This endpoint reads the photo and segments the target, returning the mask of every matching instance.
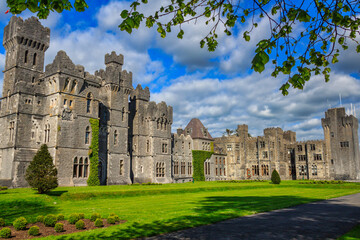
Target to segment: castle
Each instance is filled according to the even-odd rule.
[[[214,139],[199,119],[192,119],[185,129],[178,129],[176,134],[171,133],[173,117],[172,107],[163,102],[157,103],[150,101],[150,90],[139,85],[134,89],[132,82],[132,73],[122,69],[124,57],[113,52],[105,55],[105,69],[98,70],[93,75],[86,72],[83,66],[74,64],[64,51],[59,51],[52,63],[47,65],[44,72],[44,56],[50,41],[50,30],[42,25],[35,16],[25,20],[19,17],[12,17],[4,32],[3,44],[6,50],[6,57],[3,88],[0,109],[0,185],[15,187],[27,186],[24,176],[27,167],[42,144],[46,143],[58,170],[59,185],[64,186],[79,186],[86,185],[90,170],[89,152],[92,138],[98,137],[98,176],[101,184],[126,184],[148,182],[164,183],[192,181],[193,173],[193,150],[213,151],[212,156],[204,161],[204,175],[206,180],[251,179],[269,179],[272,170],[277,169],[283,179],[309,178],[314,179],[359,179],[358,120],[353,116],[347,116],[343,108],[328,110],[322,123],[326,140],[297,142],[295,132],[275,128],[265,129],[263,137],[249,137],[247,125],[239,125],[234,135]],[[92,119],[97,119],[99,132],[94,131],[90,123]]]

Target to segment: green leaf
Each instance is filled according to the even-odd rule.
[[[128,16],[128,10],[123,10],[120,15],[123,19],[127,18]]]

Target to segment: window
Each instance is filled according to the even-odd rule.
[[[119,169],[119,174],[122,175],[124,174],[124,160],[120,160]]]
[[[255,175],[259,175],[259,165],[252,165],[252,175],[254,176]]]
[[[184,151],[184,145],[185,147],[184,142],[184,141],[182,141],[182,148]]]
[[[303,176],[307,175],[307,166],[302,165],[300,166],[299,167],[299,175]]]
[[[225,166],[225,158],[223,158],[223,163]]]
[[[314,154],[314,160],[322,160],[322,155],[320,154]]]
[[[89,144],[90,142],[90,127],[88,127],[90,126],[86,127],[85,138],[85,144]]]
[[[174,174],[178,175],[179,173],[179,164],[176,160],[174,163]]]
[[[44,130],[45,134],[45,137],[44,142],[47,143],[49,142],[50,136],[50,124],[45,124],[45,132]]]
[[[313,176],[317,176],[317,166],[316,165],[312,165],[312,174]]]
[[[349,142],[347,141],[343,142],[340,142],[341,149],[342,148],[349,147]]]
[[[268,152],[267,151],[263,151],[263,158],[268,158]]]
[[[218,168],[216,168],[216,177],[218,174]]]
[[[124,121],[125,115],[125,109],[123,106],[122,111],[121,115],[122,113],[121,117],[122,121]]]
[[[162,143],[162,153],[167,153],[168,152],[167,147],[167,143]]]
[[[220,176],[222,176],[222,169],[220,167],[219,170]]]
[[[188,145],[189,151],[191,148],[191,143],[189,141]]]
[[[84,158],[80,157],[79,161],[77,157],[74,158],[73,171],[73,178],[84,178],[88,177],[89,165],[89,163],[88,158]]]
[[[301,161],[306,161],[306,155],[298,155],[298,160]]]
[[[150,142],[151,141],[147,140],[146,147],[148,154],[150,151]]]
[[[64,99],[64,106],[68,105],[67,104],[67,99]]]
[[[218,160],[216,156],[215,160],[215,164],[218,164]]]
[[[114,140],[114,145],[117,145],[118,143],[118,134],[116,129],[114,132],[114,137],[113,142]]]
[[[14,131],[15,121],[10,121],[9,126],[9,133],[10,131],[9,138],[9,139],[11,143],[14,139],[14,134],[15,136]]]
[[[69,106],[72,107],[73,100],[69,100]]]
[[[310,150],[313,151],[315,150],[315,144],[310,144]]]
[[[24,63],[27,63],[28,55],[28,50],[25,51],[24,59]]]
[[[185,173],[185,162],[181,162],[181,174],[184,175]]]
[[[92,105],[92,98],[93,98],[91,93],[88,93],[87,96],[87,104],[86,111],[87,113],[91,113]]]
[[[227,151],[232,151],[232,145],[227,145]]]
[[[73,178],[77,178],[78,176],[78,160],[76,156],[74,159],[73,174]]]
[[[35,83],[35,77],[32,77],[32,83]]]
[[[79,161],[78,172],[78,177],[82,177],[83,175],[83,164],[84,166],[83,162],[83,158],[81,157]]]
[[[36,57],[37,59],[37,54],[35,53],[34,52],[33,59],[33,65],[36,65],[36,59],[37,61]]]
[[[88,158],[85,158],[84,165],[84,177],[86,178],[88,174],[88,168],[89,170],[88,165]]]
[[[265,148],[265,141],[260,141],[260,146],[261,148]]]
[[[300,153],[302,150],[302,145],[298,145],[297,148]]]
[[[226,176],[226,171],[224,167],[224,176]]]
[[[334,164],[334,160],[332,158],[331,160],[331,164]]]
[[[240,144],[236,144],[235,147],[236,150],[239,150],[240,148]]]
[[[156,165],[156,177],[165,177],[165,164],[160,162],[157,162]]]
[[[68,78],[65,80],[64,90],[66,90],[68,88],[69,82],[70,82]],[[50,83],[51,83],[51,82],[50,81]]]
[[[330,133],[331,137],[334,137],[334,132],[332,132]]]

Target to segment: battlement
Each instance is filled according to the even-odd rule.
[[[128,72],[125,70],[124,70],[120,72],[120,85],[124,84],[124,83],[130,86],[132,86],[132,72]],[[150,91],[149,93],[149,99],[150,97]]]
[[[263,130],[264,134],[266,137],[268,136],[283,135],[284,132],[283,131],[280,127],[273,127],[269,128],[266,128]]]
[[[135,90],[132,92],[131,97],[132,100],[140,100],[149,101],[150,99],[150,91],[148,87],[145,87],[144,90],[140,84],[138,84]]]
[[[107,65],[111,63],[120,64],[118,65],[123,65],[124,61],[124,56],[121,54],[117,55],[115,51],[112,51],[111,54],[106,54],[105,57],[105,65]]]
[[[164,102],[163,101],[157,104],[153,101],[151,101],[147,107],[146,115],[150,117],[152,119],[157,121],[167,119],[165,120],[171,124],[173,119],[173,110],[171,106],[166,106],[168,105]]]
[[[50,38],[50,29],[41,25],[40,21],[35,17],[28,18],[24,21],[21,17],[17,17],[13,16],[10,20],[9,24],[5,27],[4,31],[3,40],[3,44],[6,49],[15,44],[22,44],[42,51],[46,51],[49,46]]]

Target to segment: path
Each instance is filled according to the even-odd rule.
[[[207,239],[274,239],[278,240],[283,239],[335,239],[347,232],[353,227],[360,222],[360,193],[356,194],[350,195],[319,202],[304,204],[293,207],[252,215],[224,221],[215,224],[207,225],[149,238],[148,239]]]

